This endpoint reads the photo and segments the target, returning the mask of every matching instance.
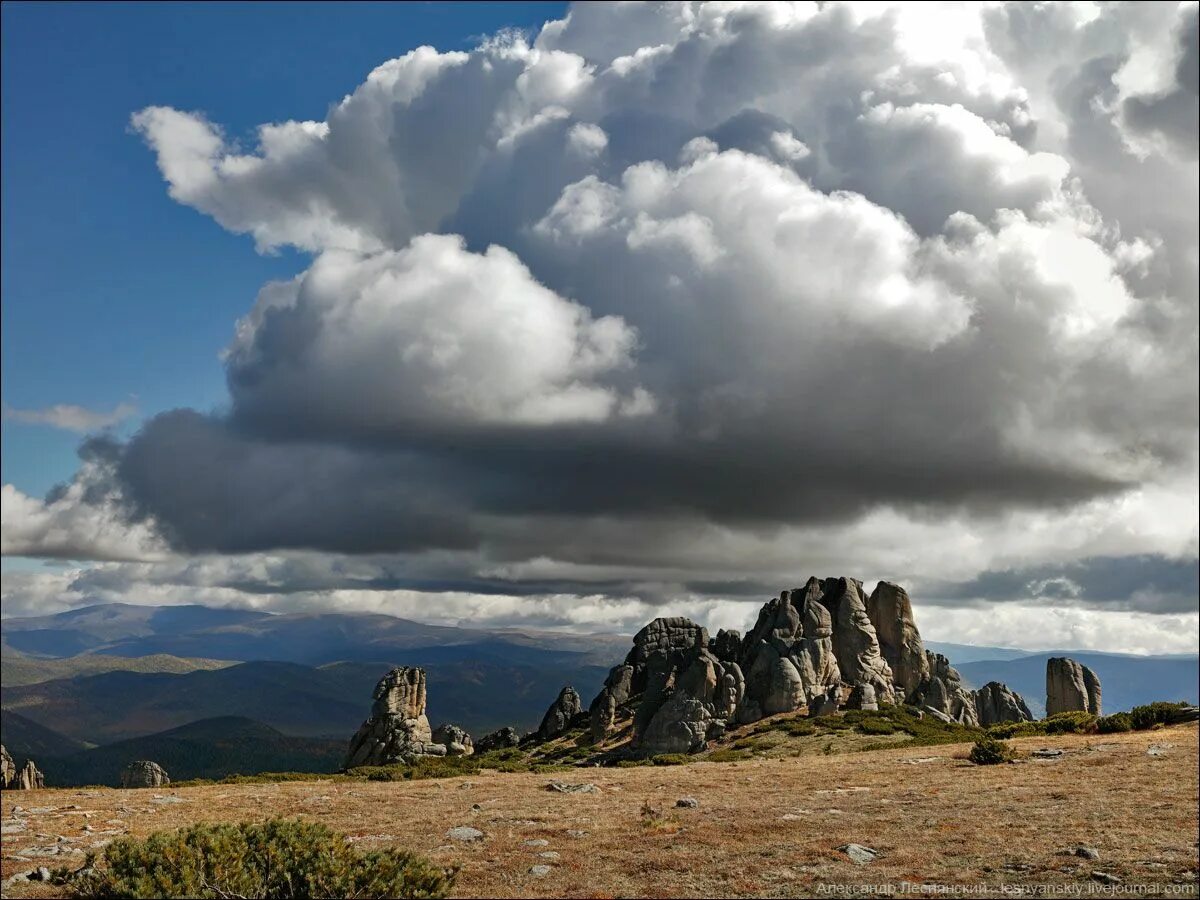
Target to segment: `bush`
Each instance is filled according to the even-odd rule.
[[[1133,730],[1133,720],[1129,713],[1120,712],[1115,714],[1099,718],[1096,722],[1096,730],[1100,733],[1108,733],[1127,732]]]
[[[969,754],[969,759],[978,765],[989,765],[1010,762],[1014,755],[1012,749],[1004,742],[988,736],[983,736],[977,740]]]
[[[652,757],[651,761],[654,766],[670,766],[686,764],[691,761],[687,754],[679,753],[672,753],[670,754],[659,754]]]
[[[1129,714],[1133,729],[1144,730],[1152,728],[1160,724],[1168,723],[1186,703],[1176,703],[1157,701],[1147,705],[1134,707]]]
[[[441,869],[410,853],[393,849],[362,852],[353,848],[339,835],[320,824],[278,819],[259,824],[199,824],[173,832],[156,832],[145,839],[119,838],[104,850],[104,865],[75,879],[72,889],[75,896],[93,898],[210,898],[239,897],[265,898],[442,898],[453,886],[454,872]]]
[[[1021,722],[1007,722],[989,726],[986,730],[989,735],[998,739],[1009,739],[1007,738],[1041,735],[1046,733],[1043,723],[1036,721],[1023,721]]]
[[[863,734],[878,735],[887,735],[894,734],[897,729],[895,725],[887,720],[873,719],[864,719],[857,724],[857,730]]]
[[[706,758],[709,762],[731,762],[744,760],[752,758],[752,754],[746,750],[723,748],[710,752]]]
[[[1069,711],[1056,714],[1042,721],[1044,731],[1046,735],[1071,733],[1091,733],[1095,731],[1097,717],[1093,714],[1083,711]]]

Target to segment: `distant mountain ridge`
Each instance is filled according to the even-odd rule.
[[[121,772],[133,760],[146,759],[160,763],[173,781],[197,778],[220,778],[230,774],[253,774],[265,771],[334,772],[341,763],[346,747],[345,740],[288,736],[262,723],[243,717],[226,716],[197,721],[166,731],[60,756],[39,756],[36,761],[45,774],[47,786],[95,784],[118,786]]]

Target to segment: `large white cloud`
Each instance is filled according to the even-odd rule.
[[[203,115],[154,106],[133,116],[174,197],[268,249],[291,244],[314,257],[297,279],[265,287],[226,351],[231,413],[159,416],[84,482],[105,476],[104,488],[10,505],[4,546],[62,554],[39,521],[86,516],[99,493],[128,528],[164,534],[178,551],[390,554],[409,579],[378,578],[379,591],[451,585],[465,596],[605,597],[611,603],[716,603],[815,571],[904,579],[943,603],[1050,601],[1025,587],[1100,558],[1171,571],[1196,555],[1198,194],[1195,3],[1087,4],[583,3],[530,40],[501,34],[467,54],[422,48],[380,65],[321,122],[269,123],[245,149]],[[1136,593],[1108,615],[1180,611],[1177,591]],[[282,596],[312,588],[293,563],[273,576]],[[1109,594],[1085,591],[1054,603],[1113,607]],[[363,585],[331,579],[323,589],[355,593]]]

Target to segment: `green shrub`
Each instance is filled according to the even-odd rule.
[[[1096,730],[1100,733],[1108,733],[1127,732],[1133,730],[1133,720],[1129,713],[1120,712],[1115,714],[1099,718],[1096,722]]]
[[[1094,714],[1083,711],[1069,711],[1056,714],[1045,719],[1042,724],[1044,733],[1048,735],[1070,733],[1091,733],[1095,731],[1097,718]]]
[[[706,758],[709,762],[729,762],[745,760],[753,757],[749,751],[743,750],[723,748],[710,752]]]
[[[145,839],[120,838],[105,848],[102,865],[88,869],[71,883],[74,896],[91,898],[310,898],[444,898],[453,885],[455,872],[440,869],[416,855],[393,849],[362,852],[347,844],[344,838],[320,824],[278,819],[259,824],[199,824],[173,832],[155,832]]]
[[[978,765],[992,765],[1011,761],[1013,757],[1013,751],[1007,744],[1000,740],[985,735],[979,738],[973,746],[969,756],[970,760]]]
[[[1134,707],[1129,714],[1134,729],[1144,730],[1169,722],[1179,709],[1188,704],[1182,702],[1176,703],[1157,701],[1150,704]]]
[[[1046,733],[1043,723],[1038,721],[1024,721],[1020,722],[1007,722],[989,726],[986,730],[989,735],[998,739],[1042,735]]]
[[[890,721],[877,719],[864,719],[857,724],[857,730],[861,733],[875,735],[887,735],[894,734],[897,730],[896,726]]]
[[[652,757],[651,761],[654,766],[670,766],[686,764],[692,760],[687,754],[679,753],[672,753],[670,754],[659,754]]]

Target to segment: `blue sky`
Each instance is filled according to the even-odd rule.
[[[307,263],[290,249],[273,256],[257,255],[250,239],[232,234],[169,198],[152,154],[127,127],[132,112],[159,103],[207,114],[231,135],[253,143],[253,129],[261,122],[324,118],[327,106],[355,88],[375,65],[425,43],[444,50],[472,48],[479,37],[506,27],[529,29],[562,15],[562,3],[224,4],[4,3],[3,8],[3,401],[20,410],[66,403],[104,410],[132,400],[143,416],[181,405],[209,410],[225,402],[224,376],[217,355],[265,280],[292,275]],[[39,496],[75,471],[78,435],[44,426],[4,421],[2,480]]]

